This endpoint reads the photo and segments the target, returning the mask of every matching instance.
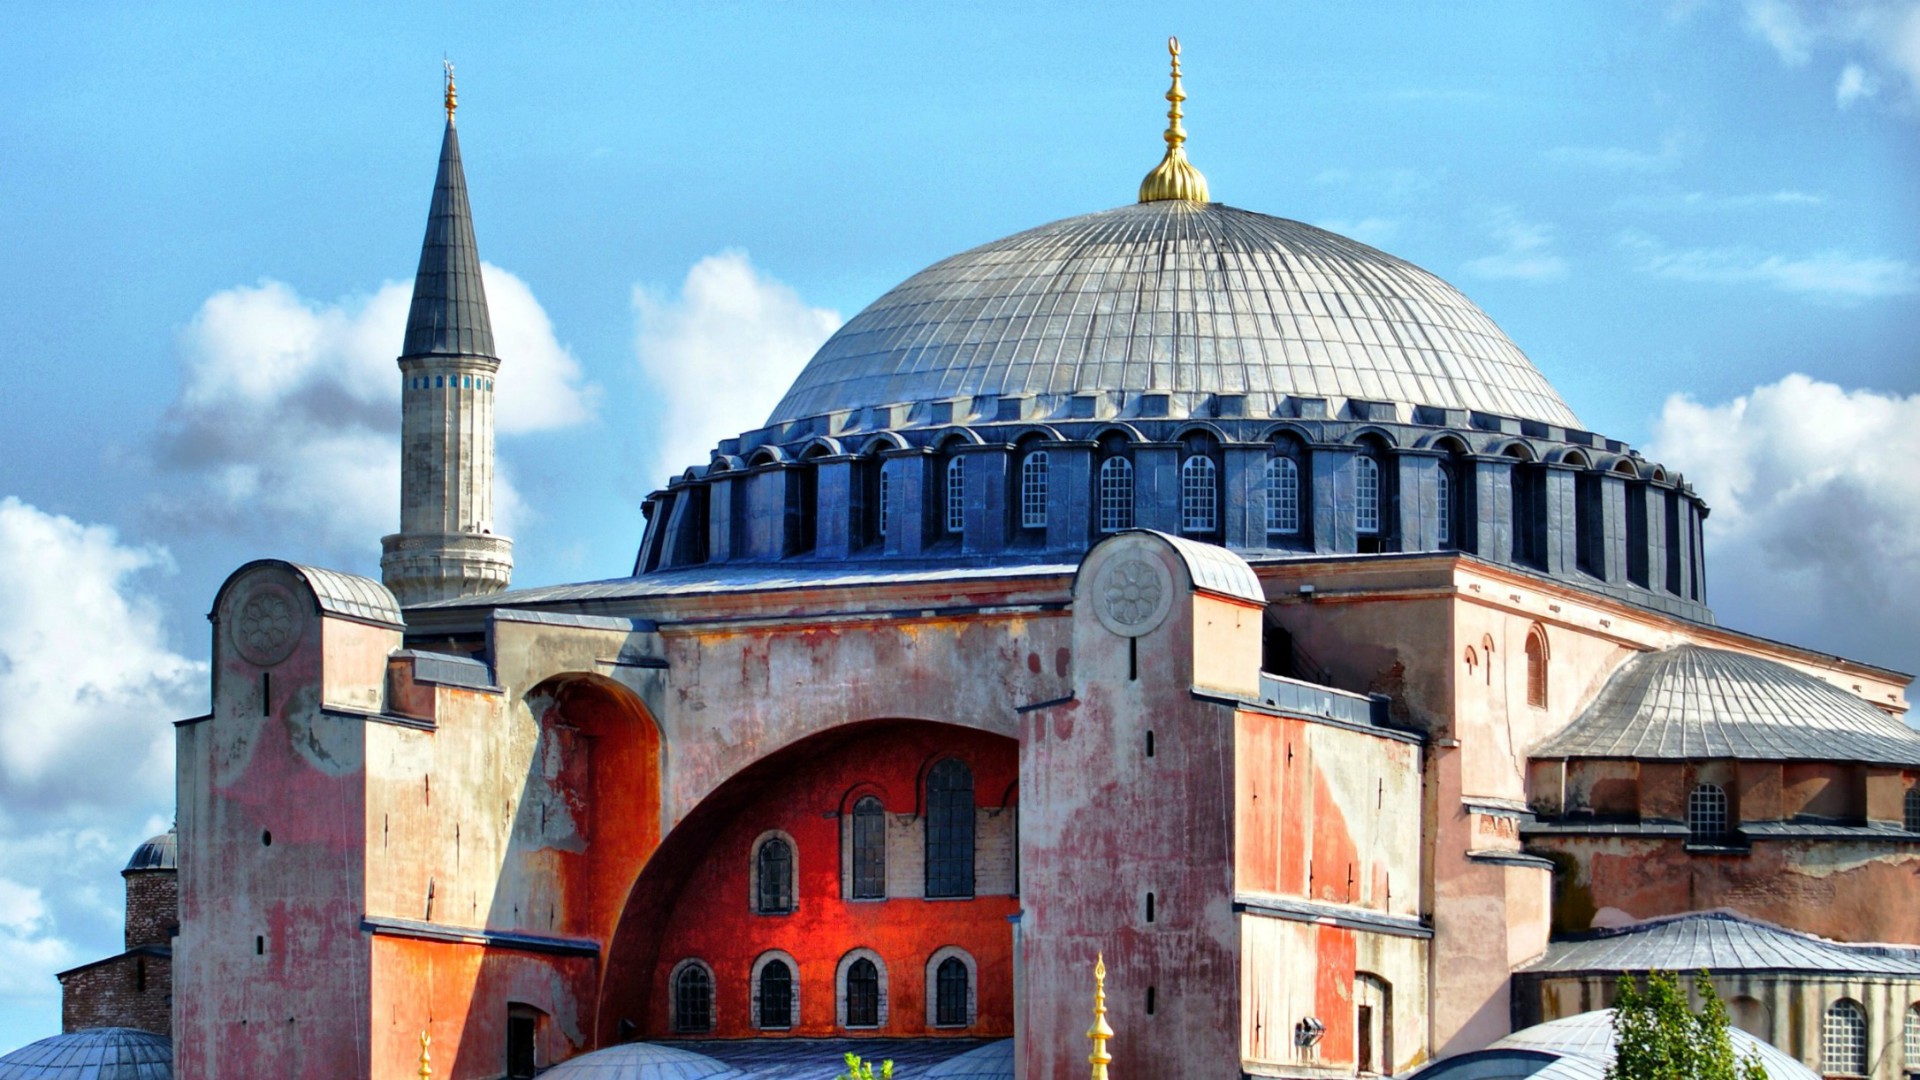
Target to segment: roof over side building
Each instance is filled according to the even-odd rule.
[[[1630,758],[1648,760],[1693,760],[1719,758],[1863,762],[1906,766],[1920,765],[1920,734],[1857,696],[1787,665],[1737,652],[1690,644],[1632,657],[1614,672],[1593,702],[1571,724],[1529,751],[1534,758]]]
[[[323,612],[347,618],[400,628],[404,628],[404,619],[394,595],[381,583],[368,578],[329,569],[288,563],[289,567],[302,577],[315,593],[318,605]]]
[[[1532,974],[1610,974],[1626,971],[1786,971],[1848,975],[1885,975],[1920,978],[1920,948],[1841,943],[1723,912],[1705,912],[1647,921],[1626,927],[1595,931],[1550,944],[1544,956],[1520,970]]]
[[[1264,605],[1266,599],[1258,578],[1251,566],[1244,558],[1224,547],[1156,531],[1138,530],[1149,533],[1167,542],[1183,558],[1196,589]]]
[[[0,1080],[169,1080],[173,1077],[171,1042],[168,1037],[128,1028],[96,1028],[49,1037],[0,1057]]]

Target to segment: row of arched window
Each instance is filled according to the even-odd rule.
[[[452,377],[452,389],[476,389],[490,392],[493,388],[493,379],[468,375]],[[407,381],[407,389],[415,390],[433,388],[446,388],[448,376],[435,375],[431,377],[425,376],[409,377]]]
[[[843,955],[835,969],[836,1026],[847,1029],[881,1029],[891,1024],[888,971],[884,960],[870,948],[856,948]],[[977,967],[972,955],[954,945],[935,950],[926,963],[928,1027],[967,1028],[977,1021]],[[772,950],[758,958],[752,967],[748,987],[751,1026],[757,1030],[780,1031],[799,1027],[801,981],[798,960],[786,953]],[[710,965],[696,957],[676,963],[669,976],[670,1027],[677,1034],[705,1034],[715,1029],[717,983]]]
[[[923,895],[928,898],[969,898],[975,893],[976,813],[973,773],[963,760],[947,757],[929,770],[925,783]],[[846,894],[853,899],[884,899],[887,895],[887,821],[880,798],[867,794],[854,802],[846,838],[848,848]],[[755,844],[750,866],[750,892],[755,913],[782,916],[796,910],[797,849],[791,837],[779,831],[763,834]]]
[[[1723,844],[1733,835],[1729,795],[1721,785],[1702,782],[1689,792],[1687,808],[1687,823],[1690,843]],[[1903,828],[1909,832],[1920,832],[1920,785],[1906,790],[1903,802]]]

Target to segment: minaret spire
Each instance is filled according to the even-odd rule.
[[[1204,203],[1210,201],[1207,183],[1204,177],[1187,159],[1183,148],[1186,134],[1181,124],[1183,114],[1181,106],[1186,99],[1181,80],[1180,45],[1177,37],[1170,37],[1167,42],[1171,60],[1171,86],[1165,96],[1170,105],[1168,113],[1169,125],[1163,136],[1168,147],[1162,160],[1142,181],[1138,197],[1139,202],[1168,201],[1186,201]]]
[[[452,63],[446,62],[444,104],[447,115],[436,178],[399,364],[403,378],[403,410],[400,532],[383,538],[382,578],[403,605],[460,596],[488,594],[506,588],[511,576],[511,540],[493,534],[494,380],[499,369],[454,119],[457,102]]]

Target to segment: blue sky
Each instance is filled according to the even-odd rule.
[[[0,1050],[58,1027],[53,971],[115,949],[119,858],[170,816],[168,721],[204,706],[205,613],[220,579],[246,559],[273,554],[370,573],[394,515],[397,320],[420,245],[438,142],[441,55],[458,63],[463,151],[504,357],[501,448],[520,584],[616,576],[632,565],[644,493],[720,436],[756,426],[813,344],[892,284],[940,257],[1041,222],[1125,203],[1160,152],[1167,33],[1183,39],[1190,152],[1220,201],[1343,231],[1431,269],[1478,301],[1540,366],[1591,428],[1653,450],[1708,494],[1711,598],[1728,624],[1909,670],[1920,667],[1920,484],[1910,463],[1920,454],[1920,7],[1911,0],[1210,5],[1170,9],[1055,4],[615,6],[529,13],[503,5],[16,7],[0,20],[0,350],[8,390],[0,453]],[[105,615],[68,616],[72,596]]]

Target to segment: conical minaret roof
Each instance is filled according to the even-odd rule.
[[[441,355],[496,356],[453,112],[451,92],[439,166],[406,329],[403,356]]]

